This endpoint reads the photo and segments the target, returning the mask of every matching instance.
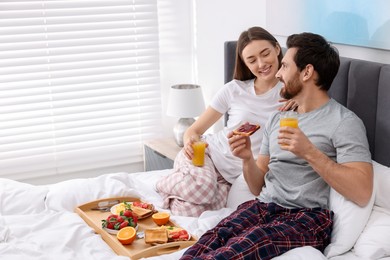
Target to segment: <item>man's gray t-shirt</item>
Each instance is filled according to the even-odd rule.
[[[273,202],[287,208],[313,208],[317,207],[328,208],[328,204],[330,188],[328,184],[322,179],[305,160],[296,156],[291,152],[281,149],[278,143],[277,137],[279,133],[279,116],[280,112],[276,112],[267,123],[260,152],[261,154],[270,156],[269,171],[265,177],[265,184],[260,195],[260,200],[264,202]],[[299,114],[298,120],[299,120],[298,126],[314,145],[330,158],[338,163],[357,162],[371,162],[371,157],[370,153],[364,125],[361,120],[352,112],[331,98],[330,101],[323,106],[309,113]]]

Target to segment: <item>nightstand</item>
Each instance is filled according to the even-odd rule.
[[[172,169],[173,167],[174,160],[177,154],[181,149],[175,142],[172,138],[164,138],[160,139],[156,139],[150,140],[144,142],[144,170],[147,171],[167,169]]]

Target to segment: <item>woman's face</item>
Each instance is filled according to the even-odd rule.
[[[265,40],[254,40],[245,47],[242,52],[242,57],[245,64],[249,69],[258,79],[269,80],[275,80],[275,75],[277,72],[279,67],[278,56],[281,51],[279,47],[274,47],[269,41]]]

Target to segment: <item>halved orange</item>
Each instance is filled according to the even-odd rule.
[[[127,226],[129,227],[125,227],[119,230],[117,234],[117,239],[124,245],[128,245],[130,244],[135,240],[136,236],[136,229],[133,227]]]
[[[168,223],[170,216],[170,214],[166,212],[159,212],[152,215],[152,217],[153,221],[158,225],[164,225]]]

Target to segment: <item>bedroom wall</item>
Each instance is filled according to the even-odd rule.
[[[186,55],[178,56],[166,66],[163,59],[161,65],[162,74],[167,74],[166,71],[176,67],[177,76],[183,73],[180,80],[197,83],[202,86],[206,104],[207,104],[215,93],[223,84],[223,42],[229,40],[236,40],[241,32],[249,27],[256,25],[267,28],[266,24],[267,6],[267,0],[251,0],[237,1],[215,0],[211,1],[205,0],[189,0],[185,1],[175,0],[165,0],[171,3],[174,9],[178,8],[175,4],[181,3],[179,8],[183,8],[182,12],[189,12],[193,15],[191,24],[187,21],[178,19],[179,22],[184,22],[195,27],[189,30],[193,33],[192,38],[195,42],[193,46],[188,46],[187,50],[194,53]],[[369,60],[379,62],[390,62],[390,51],[347,45],[335,44],[341,55],[349,57]],[[175,119],[170,118],[163,115],[163,119],[166,127],[165,132],[170,136]],[[192,70],[193,75],[187,75],[183,68],[186,68],[189,62],[185,57],[193,57]],[[167,101],[164,98],[167,94],[169,90],[168,83],[164,87],[163,106],[165,111]],[[276,36],[276,37],[284,47],[286,37],[282,36]],[[216,131],[222,127],[222,120],[211,130]],[[169,77],[162,77],[163,80],[167,81]],[[167,33],[163,29],[162,34]],[[181,34],[178,30],[176,33]]]
[[[184,83],[195,83],[202,85],[206,106],[218,90],[224,84],[223,77],[223,42],[230,40],[236,40],[242,31],[252,26],[261,26],[266,28],[267,0],[245,0],[241,1],[225,0],[158,0],[158,8],[160,36],[160,59],[162,102],[161,120],[163,121],[163,128],[160,135],[173,137],[172,130],[177,118],[173,118],[166,115],[166,110],[170,85]],[[344,56],[380,62],[390,62],[390,51],[374,49],[345,45],[336,45],[340,52]],[[76,173],[72,176],[51,177],[45,180],[35,180],[30,182],[35,184],[50,183],[76,177],[94,177],[99,173],[95,172]],[[143,171],[143,164],[130,165],[125,171],[129,172]],[[119,172],[124,168],[103,169],[99,172]],[[285,36],[276,36],[282,46],[285,46]],[[222,126],[222,120],[210,131],[211,132],[219,130]]]

